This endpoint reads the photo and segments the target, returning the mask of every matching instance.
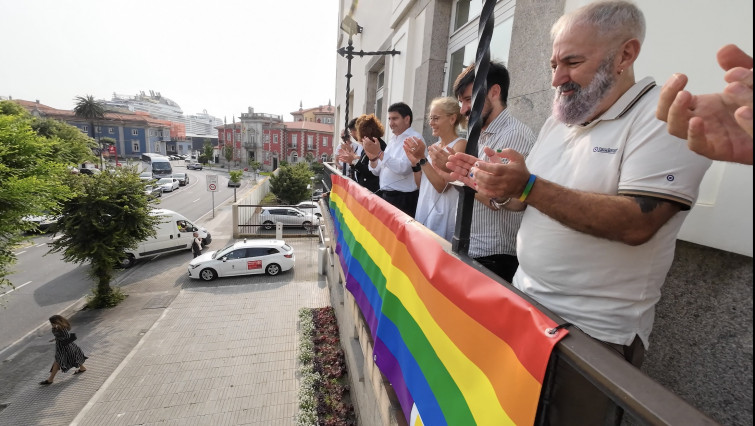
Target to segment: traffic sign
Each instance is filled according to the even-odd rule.
[[[218,175],[207,175],[206,178],[207,187],[207,191],[212,192],[217,192],[218,190]]]

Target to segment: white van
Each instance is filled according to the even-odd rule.
[[[209,245],[212,240],[211,234],[207,232],[205,228],[201,228],[195,225],[182,215],[176,212],[165,209],[152,209],[151,215],[159,216],[163,219],[156,229],[156,236],[148,239],[140,243],[136,249],[126,251],[125,255],[121,262],[121,267],[128,268],[133,266],[136,260],[145,257],[154,256],[160,254],[184,250],[190,250],[192,244],[193,232],[198,232],[199,236],[202,240],[204,246]]]

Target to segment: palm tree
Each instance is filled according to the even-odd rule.
[[[93,95],[87,95],[83,97],[78,95],[75,99],[76,103],[73,111],[76,116],[84,119],[89,120],[89,127],[90,137],[96,140],[94,122],[95,119],[104,119],[105,109],[103,105],[94,99]],[[100,161],[102,163],[101,151],[102,149],[98,142]]]

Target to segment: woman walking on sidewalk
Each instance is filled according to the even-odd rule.
[[[74,374],[80,374],[88,370],[84,367],[84,363],[87,358],[79,347],[73,341],[77,339],[75,333],[69,333],[71,326],[67,319],[59,315],[54,315],[48,319],[52,326],[52,332],[55,338],[49,341],[55,341],[55,359],[50,371],[49,378],[39,383],[42,385],[49,385],[53,383],[55,376],[59,370],[66,372],[73,367],[79,368]]]

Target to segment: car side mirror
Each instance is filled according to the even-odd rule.
[[[227,256],[223,256],[221,259],[221,261],[226,262],[227,260]]]
[[[195,227],[194,227],[190,230],[193,232],[197,232],[199,230]]]

